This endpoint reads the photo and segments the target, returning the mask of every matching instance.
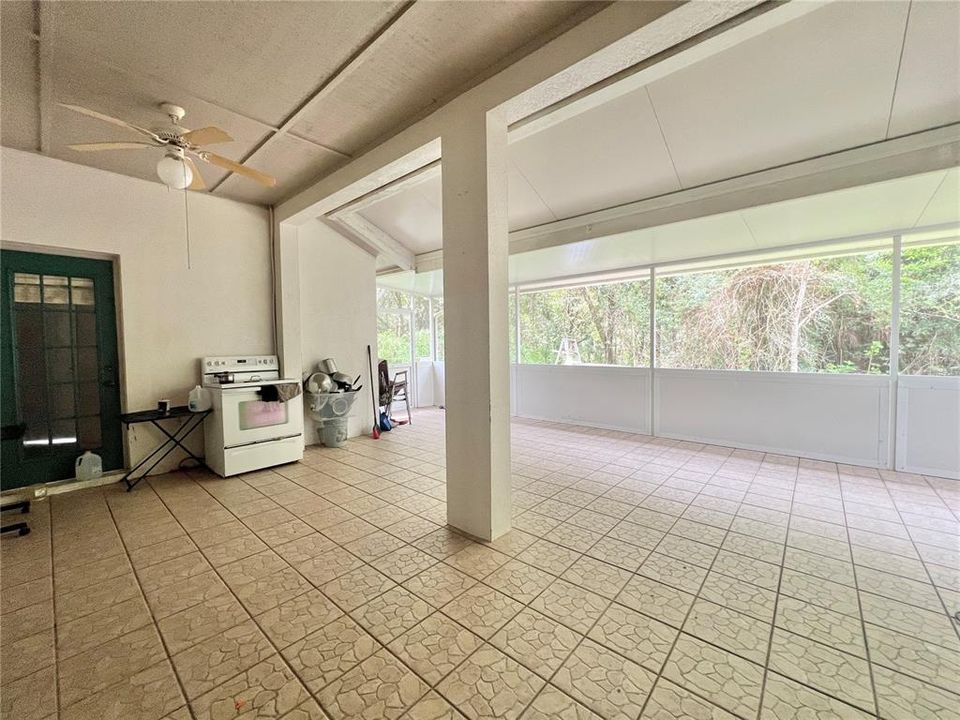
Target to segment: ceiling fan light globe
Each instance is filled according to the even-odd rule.
[[[192,183],[193,177],[192,169],[177,155],[167,154],[157,162],[157,173],[164,184],[171,188],[179,190],[186,189]]]

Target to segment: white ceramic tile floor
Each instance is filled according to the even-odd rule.
[[[960,483],[622,433],[525,421],[513,422],[514,531],[486,547],[446,529],[443,413],[431,409],[376,442],[359,437],[340,449],[308,448],[304,462],[225,480],[199,471],[158,476],[129,493],[113,487],[63,495],[34,505],[30,537],[2,539],[2,651],[0,716],[13,720],[95,718],[334,718],[631,718],[887,718],[960,718],[960,640],[952,614],[960,608]]]

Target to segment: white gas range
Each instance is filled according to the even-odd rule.
[[[261,396],[261,389],[270,385],[300,384],[299,378],[290,379],[280,378],[278,356],[232,356],[228,357],[206,357],[201,360],[202,385],[211,396],[213,413],[204,421],[206,465],[223,477],[300,460],[303,456],[303,398],[300,394],[285,401],[265,401]]]

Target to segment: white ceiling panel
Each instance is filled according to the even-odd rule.
[[[36,42],[31,36],[34,30],[34,14],[32,2],[14,0],[2,3],[3,12],[0,24],[0,77],[2,81],[2,101],[0,105],[0,139],[5,146],[28,151],[36,151],[39,147],[39,79],[35,62]]]
[[[960,2],[948,1],[914,0],[911,6],[890,125],[889,136],[896,136],[941,125],[960,121]]]
[[[509,153],[511,159],[553,214],[561,219],[678,189],[680,188],[645,88],[557,124],[544,131],[510,144]]]
[[[508,202],[509,224],[511,230],[515,230],[527,228],[553,221],[557,219],[545,204],[532,186],[511,161],[508,168]]]
[[[437,250],[442,246],[442,214],[439,175],[424,181],[418,182],[386,197],[362,210],[360,214],[416,254]]]
[[[343,162],[339,155],[288,134],[282,134],[275,137],[270,144],[257,151],[251,159],[245,164],[254,169],[270,174],[279,180],[274,188],[268,188],[237,174],[232,174],[216,189],[215,194],[250,203],[269,204],[276,203]]]
[[[954,168],[947,171],[935,193],[919,218],[918,226],[924,226],[948,223],[955,223],[960,221],[960,168]]]
[[[886,130],[909,3],[903,2],[835,2],[651,84],[648,88],[683,186],[689,187],[883,139]]]
[[[414,4],[362,57],[341,81],[307,110],[294,126],[295,133],[353,154],[375,140],[399,131],[399,121],[440,106],[441,101],[503,58],[589,4],[565,0],[554,2],[518,2],[498,0],[485,2],[423,2]]]
[[[944,171],[931,173],[748,209],[741,213],[759,243],[763,247],[794,244],[833,238],[867,234],[885,230],[913,227],[944,177]]]
[[[67,2],[55,3],[57,47],[84,56],[96,56],[139,76],[170,78],[187,92],[276,126],[327,78],[388,19],[400,2]]]

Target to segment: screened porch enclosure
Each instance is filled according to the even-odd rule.
[[[940,174],[910,227],[890,227],[893,217],[910,217],[903,189],[925,175],[757,208],[740,214],[750,242],[731,242],[730,217],[717,216],[511,256],[509,332],[511,411],[515,416],[634,432],[853,464],[960,478],[960,209],[948,194],[957,169]],[[380,275],[380,354],[400,348],[395,362],[416,368],[417,406],[443,405],[444,393],[442,271]],[[722,252],[704,253],[713,237]],[[869,231],[840,236],[841,228]],[[771,233],[780,219],[781,236]]]

